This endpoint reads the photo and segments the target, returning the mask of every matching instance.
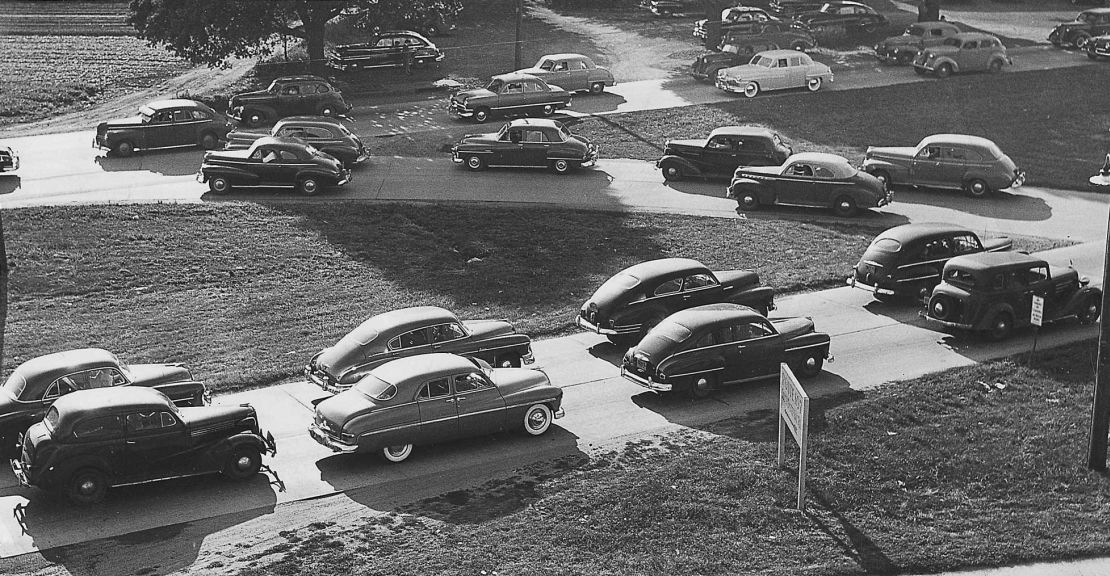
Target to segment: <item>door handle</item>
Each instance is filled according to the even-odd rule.
[[[130,445],[135,445],[136,443],[137,442],[132,440],[129,440],[125,441],[125,444]]]
[[[467,397],[463,396],[456,396],[456,400],[463,400]]]
[[[445,402],[448,403],[453,403],[456,401],[453,399],[446,399]]]

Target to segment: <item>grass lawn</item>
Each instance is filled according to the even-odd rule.
[[[1103,476],[1084,469],[1095,342],[1041,354],[1032,369],[1007,360],[959,369],[867,392],[813,401],[806,513],[795,511],[796,470],[776,468],[775,417],[772,411],[750,412],[705,428],[632,443],[621,449],[521,472],[516,477],[418,502],[380,515],[315,524],[287,533],[265,558],[226,574],[344,574],[663,574],[842,575],[920,572],[1110,554],[1106,518],[1110,511],[1110,487]]]

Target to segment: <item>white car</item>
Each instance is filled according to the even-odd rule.
[[[812,92],[820,90],[823,84],[833,82],[833,73],[827,65],[813,61],[809,55],[793,50],[768,50],[756,54],[748,64],[727,68],[719,71],[715,83],[717,87],[728,92],[741,93],[750,98],[756,96],[762,91],[776,90],[805,87]]]

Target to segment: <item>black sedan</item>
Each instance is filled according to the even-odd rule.
[[[370,155],[360,138],[349,130],[341,121],[323,116],[294,116],[281,119],[267,132],[243,130],[237,129],[227,134],[226,150],[238,150],[247,149],[260,138],[267,136],[299,138],[317,149],[338,159],[346,166],[356,165],[368,159]]]
[[[816,33],[836,27],[841,28],[848,32],[861,31],[865,33],[872,33],[887,22],[885,17],[878,13],[871,7],[859,2],[849,1],[832,0],[824,3],[818,10],[799,13],[795,18],[802,24],[808,27]]]
[[[739,166],[756,166],[779,165],[794,152],[777,133],[762,127],[742,126],[726,126],[714,129],[707,139],[669,140],[665,143],[663,154],[657,164],[666,180],[677,180],[690,177],[709,177],[729,178]]]
[[[900,296],[926,298],[941,280],[941,273],[946,263],[953,257],[968,254],[1007,251],[1014,245],[1011,239],[1004,237],[981,240],[974,232],[957,225],[942,223],[914,223],[888,229],[875,238],[857,263],[847,281],[851,286],[872,292],[878,300],[888,300]]]
[[[825,153],[799,153],[790,157],[781,166],[761,167],[742,167],[736,170],[726,196],[736,199],[740,210],[753,211],[764,205],[775,204],[830,208],[838,216],[854,216],[861,208],[880,207],[893,202],[893,193],[886,190],[883,182],[873,176],[854,167],[843,157]]]
[[[501,367],[519,367],[534,363],[530,337],[517,332],[511,323],[501,320],[483,320],[461,321],[450,311],[435,306],[422,306],[395,310],[371,317],[334,344],[313,356],[304,369],[306,378],[327,391],[336,392],[347,389],[372,369],[396,358],[435,352],[446,352],[478,357],[493,365]]]
[[[749,306],[765,314],[774,308],[772,287],[761,286],[757,273],[746,270],[712,271],[698,261],[685,258],[669,258],[644,262],[625,269],[603,283],[582,307],[575,323],[583,329],[604,335],[616,344],[630,344],[636,341],[665,318],[676,311],[705,304],[727,302]]]
[[[98,124],[93,143],[94,147],[104,149],[117,156],[130,157],[135,151],[190,146],[199,146],[205,149],[215,149],[232,127],[225,118],[203,103],[185,99],[171,99],[151,102],[139,108],[137,116],[111,120]]]
[[[213,194],[226,194],[236,187],[293,187],[303,194],[310,196],[318,194],[324,186],[343,186],[350,180],[350,171],[344,168],[339,160],[296,138],[274,137],[259,138],[249,149],[206,152],[197,180],[202,183],[207,182]]]
[[[465,164],[468,169],[476,171],[491,167],[526,167],[549,168],[555,173],[564,174],[575,168],[593,166],[599,157],[598,146],[585,138],[571,134],[560,121],[542,119],[518,119],[507,123],[496,133],[466,135],[452,149],[452,160],[458,164]]]
[[[702,397],[724,384],[748,382],[777,376],[784,361],[800,377],[813,377],[820,373],[825,360],[829,358],[830,335],[816,332],[811,318],[768,319],[749,307],[733,304],[713,304],[688,309],[671,315],[656,326],[635,346],[629,349],[623,358],[621,372],[626,379],[657,392],[684,391],[696,397]]]

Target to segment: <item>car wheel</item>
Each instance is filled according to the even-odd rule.
[[[909,52],[904,51],[898,53],[896,57],[896,63],[900,65],[908,65],[912,63],[914,56],[915,55]]]
[[[554,173],[562,175],[569,173],[573,169],[574,165],[571,161],[563,159],[556,159],[551,162],[550,168]]]
[[[915,66],[914,68],[914,72],[918,75],[920,76],[924,76],[926,74],[926,70]]]
[[[244,114],[246,123],[249,127],[257,127],[264,123],[266,119],[265,115],[258,111],[251,110]]]
[[[486,169],[486,162],[481,156],[477,155],[469,155],[466,160],[466,165],[469,170],[474,171],[480,171]]]
[[[482,123],[486,122],[489,118],[490,114],[490,110],[486,107],[482,107],[476,109],[473,116],[474,120],[478,123]]]
[[[861,30],[866,34],[872,34],[877,30],[879,26],[877,22],[869,22],[861,25]]]
[[[820,77],[814,77],[807,80],[806,86],[809,91],[814,92],[819,91],[823,84],[823,79]]]
[[[946,321],[955,316],[955,304],[952,299],[944,295],[935,295],[929,300],[928,311],[929,315],[937,320]]]
[[[226,462],[222,473],[227,477],[234,480],[243,480],[252,477],[260,471],[261,467],[261,454],[257,448],[253,446],[243,445],[233,449]]]
[[[120,157],[131,157],[134,153],[134,146],[132,142],[127,140],[122,140],[116,144],[112,151],[116,155]]]
[[[1101,313],[1101,298],[1095,296],[1091,296],[1087,298],[1077,316],[1079,323],[1084,324],[1092,324],[1097,321]]]
[[[534,404],[528,408],[524,415],[523,424],[524,430],[530,435],[535,436],[539,436],[547,432],[552,422],[552,410],[545,404]]]
[[[497,357],[495,365],[502,368],[512,368],[514,367],[519,368],[522,364],[522,359],[520,355],[514,354],[507,354]]]
[[[825,359],[824,354],[814,351],[809,353],[792,368],[800,377],[811,378],[817,376],[821,371],[823,367],[823,363]]]
[[[231,183],[225,178],[221,176],[217,176],[209,179],[209,185],[210,191],[214,194],[225,194],[230,192],[232,188]]]
[[[1091,36],[1085,33],[1080,33],[1075,36],[1074,40],[1074,44],[1077,49],[1085,49],[1087,45],[1091,40]]]
[[[306,196],[316,196],[320,191],[320,185],[318,180],[313,177],[306,177],[299,180],[297,186],[298,192]]]
[[[744,88],[743,92],[745,96],[749,98],[753,98],[759,94],[760,88],[758,84],[754,82],[749,82]]]
[[[951,64],[944,63],[937,67],[935,73],[938,78],[947,78],[952,74],[953,70]]]
[[[556,109],[554,105],[550,104],[543,106],[541,112],[543,116],[547,117],[551,116],[555,113]]]
[[[681,167],[674,163],[665,163],[662,168],[663,178],[668,181],[675,181],[682,180],[683,176]]]
[[[999,59],[995,59],[990,62],[988,66],[988,73],[997,73],[1001,71],[1003,67],[1003,61]]]
[[[602,82],[596,82],[591,84],[589,91],[592,94],[596,95],[600,94],[604,92],[605,84]]]
[[[383,457],[388,461],[394,463],[400,463],[407,459],[411,454],[414,446],[410,443],[384,447],[381,452]]]
[[[981,179],[971,179],[964,184],[965,191],[971,196],[977,198],[983,198],[991,193],[991,188],[986,182]]]
[[[427,36],[432,37],[436,37],[440,35],[440,31],[437,25],[432,24],[426,27],[425,32]]]
[[[999,312],[994,315],[988,323],[988,327],[984,333],[990,340],[997,341],[1004,340],[1009,337],[1013,330],[1013,316],[1007,312]]]
[[[753,192],[742,192],[738,199],[738,204],[739,208],[745,211],[756,211],[760,206],[760,202],[758,196]]]
[[[214,149],[218,146],[219,140],[215,134],[210,132],[203,134],[200,140],[200,147],[206,150],[210,150]]]
[[[889,173],[884,170],[877,170],[871,174],[882,183],[885,190],[890,190],[893,185],[890,177]]]
[[[106,494],[108,487],[107,477],[102,471],[92,468],[83,468],[74,473],[66,484],[66,493],[69,499],[75,503],[83,505],[92,504],[102,501]]]
[[[717,386],[716,382],[716,378],[711,375],[700,375],[691,378],[687,386],[687,393],[693,398],[701,399],[708,397]]]
[[[857,212],[857,207],[854,199],[849,196],[841,196],[834,201],[832,209],[837,216],[846,217],[854,216]]]

